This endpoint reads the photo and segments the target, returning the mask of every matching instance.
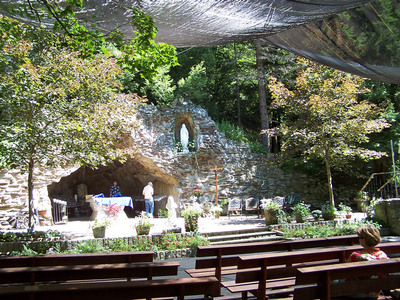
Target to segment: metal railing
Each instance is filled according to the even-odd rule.
[[[365,192],[371,197],[381,198],[384,199],[397,198],[399,197],[399,193],[397,180],[398,180],[400,176],[400,172],[384,172],[380,173],[373,173],[369,178],[360,191],[361,192]]]

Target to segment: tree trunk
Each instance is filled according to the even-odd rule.
[[[333,186],[332,179],[331,168],[329,159],[325,156],[324,160],[325,160],[327,176],[328,184],[329,197],[329,201],[332,206],[335,206],[335,204],[333,190]]]
[[[28,212],[29,210],[28,223],[29,229],[33,229],[34,225],[34,212],[33,193],[33,179],[34,161],[32,157],[29,159],[28,168]]]
[[[239,74],[238,70],[237,57],[236,45],[234,42],[234,50],[235,62],[236,88],[237,107],[237,116],[238,126],[241,127],[241,104],[240,99],[239,80]]]
[[[269,129],[268,111],[267,107],[266,92],[265,86],[264,67],[264,62],[262,58],[261,51],[261,41],[256,39],[256,61],[257,69],[258,89],[260,108],[261,128],[262,144],[265,149],[269,152],[270,143],[269,142],[269,134],[265,131]]]

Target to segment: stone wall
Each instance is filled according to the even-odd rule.
[[[285,173],[275,164],[273,156],[252,153],[247,145],[234,142],[228,139],[218,129],[215,123],[202,108],[189,103],[181,103],[172,107],[160,108],[150,105],[143,106],[138,113],[138,127],[134,129],[131,137],[126,142],[126,146],[133,156],[124,163],[117,162],[92,170],[77,166],[52,170],[36,170],[34,187],[40,199],[46,198],[48,193],[51,197],[58,195],[73,195],[77,193],[77,186],[81,184],[87,185],[89,194],[103,193],[107,196],[109,187],[113,180],[117,180],[124,195],[141,197],[141,191],[148,181],[153,181],[156,195],[172,195],[179,204],[193,196],[192,190],[197,184],[204,193],[200,199],[201,202],[215,202],[215,173],[211,170],[216,167],[221,168],[218,177],[219,198],[259,196],[267,198],[295,193],[300,194],[302,200],[308,203],[319,203],[329,199],[324,176],[321,180],[297,173]],[[0,218],[2,228],[8,227],[7,219],[17,211],[27,205],[27,191],[26,176],[15,170],[0,172]],[[182,124],[186,124],[196,151],[185,153],[179,152],[175,144],[179,141],[179,130]],[[355,194],[346,187],[335,186],[336,198],[347,198]]]

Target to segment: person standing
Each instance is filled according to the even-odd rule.
[[[144,195],[145,203],[145,207],[147,216],[153,216],[154,210],[154,204],[153,197],[154,191],[152,182],[148,182],[148,183],[144,188],[142,194]]]
[[[113,184],[110,189],[110,197],[120,197],[122,196],[120,191],[120,187],[117,185],[117,181],[114,181]]]

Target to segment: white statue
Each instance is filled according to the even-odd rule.
[[[187,153],[189,152],[188,148],[189,138],[189,133],[187,129],[185,124],[182,124],[182,126],[180,132],[180,138],[182,146],[183,152],[183,153]]]
[[[168,211],[168,219],[170,220],[171,218],[175,219],[177,215],[176,214],[176,210],[177,206],[175,202],[173,197],[169,195],[166,207]]]

